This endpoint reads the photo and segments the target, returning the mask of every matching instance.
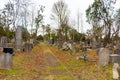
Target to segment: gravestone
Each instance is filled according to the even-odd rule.
[[[62,40],[59,40],[58,43],[58,49],[61,49],[63,44]]]
[[[64,50],[68,50],[67,42],[64,42],[62,48]]]
[[[11,69],[12,67],[12,55],[14,51],[13,52],[13,48],[3,48],[3,53],[0,53],[0,69]]]
[[[7,69],[11,69],[12,67],[12,54],[8,53],[4,53],[4,65],[6,66],[3,66]]]
[[[7,38],[8,37],[4,36],[2,37],[1,38],[1,47],[6,47],[7,42]]]
[[[0,69],[4,69],[5,65],[4,67],[4,54],[2,53],[0,53]]]
[[[116,54],[110,54],[110,62],[113,63],[117,63],[115,62],[120,63],[120,55]]]
[[[80,45],[74,42],[73,45],[73,51],[74,53],[79,52],[80,46]]]
[[[110,52],[109,51],[107,48],[100,48],[99,52],[98,53],[98,65],[100,66],[104,66],[108,65],[109,61]]]
[[[95,49],[97,44],[96,40],[97,39],[93,38],[92,47],[93,48]]]
[[[34,43],[34,39],[30,39],[30,44],[33,44]]]
[[[4,56],[4,65],[5,69],[11,69],[12,67],[12,55],[14,51],[13,52],[13,48],[3,48]]]
[[[16,34],[15,32],[16,38],[16,44],[15,42],[16,49],[21,49],[22,43],[22,35],[21,26],[18,26],[16,30]]]
[[[118,63],[114,63],[113,68],[113,79],[119,80],[117,79],[119,79],[119,75],[118,71],[119,65]]]
[[[114,52],[114,54],[119,54],[120,56],[120,45],[118,43],[115,47]]]
[[[23,46],[23,51],[27,52],[31,50],[32,50],[33,46],[33,44],[26,42]]]

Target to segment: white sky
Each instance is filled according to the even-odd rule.
[[[77,17],[78,9],[79,11],[82,15],[83,25],[83,30],[86,31],[89,27],[90,29],[90,25],[86,22],[85,11],[88,7],[89,5],[93,3],[94,0],[65,0],[65,1],[68,6],[69,11],[70,9],[70,16],[73,20],[77,21]],[[44,11],[45,21],[44,21],[47,25],[47,23],[52,25],[53,23],[50,18],[51,12],[52,14],[52,7],[55,2],[60,1],[58,0],[30,0],[34,3],[35,3],[36,6],[40,5],[44,5],[45,7],[45,13]],[[2,9],[4,5],[7,1],[10,1],[8,0],[0,0],[0,9]],[[116,5],[115,6],[117,9],[120,8],[120,0],[116,0],[118,1]],[[77,25],[76,28],[77,30]],[[77,24],[76,22],[75,24]],[[55,29],[55,26],[54,27]]]
[[[87,27],[88,29],[89,24],[86,22],[85,11],[88,7],[89,5],[93,3],[94,0],[73,0],[75,1],[69,0],[65,0],[65,1],[68,6],[68,8],[70,12],[70,17],[76,22],[77,20],[77,14],[79,9],[80,14],[82,14],[83,23],[84,27],[83,29],[86,30]],[[46,6],[45,11],[45,22],[48,23],[53,24],[53,22],[51,22],[50,16],[52,12],[52,8],[54,3],[60,0],[33,0],[35,3],[45,5]],[[77,25],[75,28],[77,29]],[[74,23],[76,24],[78,23]],[[55,26],[54,27],[55,29]]]

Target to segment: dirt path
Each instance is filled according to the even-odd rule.
[[[62,63],[61,65],[61,62],[56,58],[58,57],[54,56],[53,52],[50,50],[48,46],[44,45],[42,45],[42,47],[44,55],[45,62],[47,66],[45,67],[48,69],[49,75],[46,79],[47,80],[59,80],[58,78],[60,75],[61,79],[60,80],[75,80],[77,79],[73,79],[73,74],[72,76],[71,71],[70,73]],[[52,79],[51,78],[52,75]]]

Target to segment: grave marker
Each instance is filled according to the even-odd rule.
[[[100,66],[104,66],[108,65],[109,61],[110,52],[109,51],[107,48],[100,48],[98,55],[98,65]]]
[[[6,47],[7,42],[7,38],[8,37],[5,36],[1,37],[1,45],[2,47]]]
[[[21,49],[22,43],[22,33],[21,26],[18,26],[15,34],[16,34],[16,49]]]
[[[119,75],[118,71],[119,65],[118,63],[114,63],[113,68],[113,79],[119,79]]]

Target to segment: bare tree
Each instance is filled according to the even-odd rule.
[[[35,33],[36,37],[38,33],[40,27],[44,27],[42,26],[43,24],[43,16],[44,18],[43,14],[44,10],[45,7],[41,5],[37,13],[37,16],[35,18],[35,24],[36,24],[35,29]]]
[[[69,21],[68,16],[68,9],[67,5],[64,1],[60,0],[62,1],[59,1],[55,3],[54,3],[52,11],[53,11],[52,18],[53,20],[57,22],[60,34],[59,32],[59,39],[62,39],[62,37],[64,33],[61,31],[65,31],[62,29],[65,29],[63,28],[67,26],[63,26],[67,24],[68,26],[68,19]]]
[[[115,39],[115,40],[119,40],[120,38],[120,8],[117,12],[117,13],[114,19],[113,19],[115,23],[115,26],[113,28],[113,32],[112,37],[116,38]]]

